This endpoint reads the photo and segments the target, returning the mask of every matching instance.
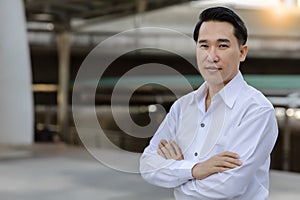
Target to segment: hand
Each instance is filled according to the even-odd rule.
[[[164,158],[166,159],[183,160],[184,158],[182,154],[181,150],[177,144],[172,140],[168,143],[165,139],[161,140],[158,146],[158,154]]]
[[[242,165],[242,163],[239,159],[239,155],[235,153],[229,152],[224,152],[219,154],[218,154],[205,161],[201,163],[197,163],[192,169],[192,174],[194,178],[199,179],[203,179],[215,173],[222,172],[235,168]]]

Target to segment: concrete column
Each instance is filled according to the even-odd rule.
[[[70,142],[69,124],[68,122],[69,118],[68,109],[68,105],[69,97],[68,99],[69,91],[69,85],[70,77],[69,79],[70,69],[70,34],[67,30],[62,32],[58,32],[57,35],[58,58],[59,60],[59,82],[57,98],[58,108],[58,123],[60,135],[63,140],[63,141]]]
[[[288,171],[290,170],[290,163],[291,139],[291,130],[290,115],[289,117],[286,113],[285,116],[285,118],[283,134],[283,160],[282,167],[283,165],[283,170]]]
[[[283,170],[288,171],[290,171],[291,165],[290,167],[291,161],[291,139],[292,133],[291,122],[291,118],[294,117],[294,114],[288,113],[288,110],[287,110],[285,114],[285,118],[283,134]],[[299,102],[300,98],[300,94],[296,92],[294,93],[289,94],[286,100],[287,105],[287,109],[291,109],[299,108],[300,106]]]
[[[136,0],[136,7],[137,13],[134,17],[134,26],[135,28],[139,28],[141,26],[142,16],[145,11],[147,7],[147,0]]]
[[[19,0],[11,0],[7,1],[0,1],[0,81],[0,144],[11,145],[27,145],[33,143],[33,128],[34,124],[33,119],[33,105],[31,73],[31,67],[25,17],[23,1]]]

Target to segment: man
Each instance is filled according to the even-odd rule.
[[[153,184],[163,187],[174,188],[174,195],[177,200],[222,199],[264,200],[268,198],[270,155],[278,135],[278,129],[273,107],[269,101],[258,91],[247,84],[244,80],[239,70],[240,62],[244,61],[248,52],[247,39],[247,30],[242,19],[231,10],[223,7],[213,7],[205,10],[201,13],[194,31],[194,38],[197,44],[196,52],[198,68],[205,81],[197,90],[182,97],[173,104],[168,114],[153,137],[149,145],[145,150],[140,161],[140,168],[143,178]]]

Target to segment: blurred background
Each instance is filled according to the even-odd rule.
[[[0,90],[1,94],[0,109],[0,173],[3,180],[0,184],[1,199],[62,199],[68,197],[75,199],[89,198],[108,199],[172,199],[171,191],[146,184],[138,175],[125,174],[109,169],[93,159],[85,149],[76,129],[72,113],[72,103],[83,105],[93,98],[99,123],[108,139],[119,148],[132,153],[141,153],[148,144],[151,137],[141,138],[128,135],[115,122],[111,109],[111,97],[116,83],[127,71],[144,64],[163,64],[175,69],[186,78],[195,90],[203,81],[197,70],[185,58],[195,60],[194,50],[186,48],[179,38],[170,38],[169,34],[149,33],[137,38],[124,36],[119,44],[112,43],[103,57],[113,56],[116,45],[126,45],[129,39],[141,44],[158,41],[170,49],[180,47],[183,57],[168,51],[148,48],[132,51],[118,57],[106,68],[100,81],[96,75],[87,79],[78,87],[73,87],[78,72],[88,54],[100,43],[121,32],[136,28],[155,27],[172,29],[191,37],[200,12],[209,6],[222,5],[232,8],[244,19],[249,31],[249,51],[246,61],[242,63],[241,70],[247,82],[264,93],[275,107],[279,128],[279,136],[272,154],[270,199],[298,199],[300,195],[297,186],[300,182],[300,160],[299,156],[300,142],[300,0],[233,1],[192,0],[25,0],[2,0],[0,4],[0,68]],[[129,104],[130,116],[124,115],[124,107],[129,106],[120,95],[117,109],[118,115],[131,118],[137,125],[144,126],[150,123],[149,113],[155,117],[153,129],[146,130],[152,135],[166,114],[161,108],[167,111],[176,99],[174,91],[183,95],[188,92],[180,87],[177,76],[165,75],[153,73],[146,78],[153,80],[164,79],[172,88],[157,84],[146,84],[138,88],[131,97]],[[145,77],[131,76],[121,89],[125,94],[135,81]],[[96,131],[91,133],[93,146],[101,148],[101,139]],[[85,108],[83,121],[88,121],[93,114],[89,108]],[[97,84],[95,97],[91,97],[86,93]],[[128,184],[121,184],[120,178],[128,180]]]

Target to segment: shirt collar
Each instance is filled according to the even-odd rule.
[[[245,84],[246,84],[240,71],[239,71],[235,77],[221,90],[216,94],[220,96],[224,102],[228,107],[232,108],[238,96],[240,91]],[[207,93],[208,85],[207,87],[207,82],[204,82],[194,93],[194,99],[196,102],[200,102],[201,100],[205,99]]]
[[[239,71],[237,75],[222,89],[219,93],[223,100],[226,104],[228,107],[232,108],[241,90],[244,86],[246,83],[244,80],[242,75],[240,71]]]

